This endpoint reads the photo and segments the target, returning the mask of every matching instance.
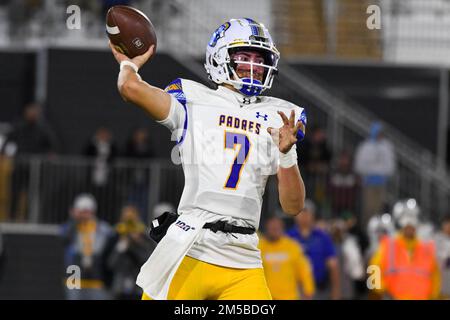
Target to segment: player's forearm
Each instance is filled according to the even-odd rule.
[[[119,72],[118,83],[118,89],[122,97],[125,101],[130,102],[142,108],[154,119],[159,121],[166,119],[169,113],[171,101],[170,95],[164,91],[156,87],[150,85],[141,79],[137,73],[131,67],[125,67]]]
[[[305,189],[304,184],[298,167],[299,166],[295,165],[289,168],[284,168],[280,167],[278,171],[278,184],[279,198],[283,211],[288,214],[294,216],[301,212],[304,207],[305,193]]]

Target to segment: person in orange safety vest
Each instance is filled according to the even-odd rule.
[[[398,218],[397,222],[401,229],[397,235],[383,237],[377,251],[371,259],[370,264],[378,266],[380,270],[381,279],[379,288],[376,288],[375,292],[380,295],[384,293],[393,299],[404,300],[421,300],[436,299],[439,295],[441,283],[440,274],[434,242],[430,241],[425,241],[417,237],[416,232],[419,222],[420,209],[414,199],[407,199],[409,200],[398,202],[394,207],[394,215]]]

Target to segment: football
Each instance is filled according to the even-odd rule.
[[[111,42],[119,52],[120,52],[131,58],[144,54],[150,47],[151,45],[155,45],[155,52],[157,43],[156,33],[153,25],[148,17],[142,12],[134,8],[128,6],[118,5],[110,8],[107,13],[106,22],[106,31]]]

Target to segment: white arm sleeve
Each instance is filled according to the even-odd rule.
[[[168,128],[171,132],[178,129],[183,129],[184,127],[187,114],[187,110],[176,98],[171,95],[171,101],[170,110],[168,115],[166,119],[157,122]]]

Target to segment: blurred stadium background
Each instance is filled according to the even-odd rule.
[[[0,223],[0,299],[64,299],[65,251],[60,225],[67,221],[75,197],[81,193],[93,193],[98,203],[97,216],[113,227],[118,223],[124,206],[133,205],[145,226],[161,207],[161,203],[177,206],[184,183],[182,169],[169,161],[173,143],[167,130],[151,121],[142,111],[123,102],[116,89],[118,67],[107,46],[104,19],[107,8],[115,4],[130,4],[146,13],[156,27],[158,39],[157,56],[140,72],[144,79],[161,88],[177,77],[189,78],[204,83],[209,83],[202,65],[206,45],[213,31],[226,20],[235,17],[251,17],[269,27],[281,53],[280,73],[269,94],[306,107],[308,114],[307,142],[299,144],[299,159],[309,198],[316,204],[318,215],[326,230],[346,213],[360,221],[364,205],[362,185],[355,182],[351,190],[340,194],[333,188],[331,178],[337,172],[340,159],[346,155],[353,161],[358,145],[369,136],[374,123],[382,124],[384,134],[395,150],[396,166],[387,183],[381,211],[372,214],[389,213],[397,199],[415,198],[422,209],[421,220],[438,230],[441,219],[450,212],[449,135],[450,0],[245,0],[212,1],[202,0],[80,1],[48,0],[0,0]],[[266,189],[262,223],[266,217],[279,211],[276,184],[271,179]],[[81,30],[69,30],[66,26],[69,5],[78,5],[81,9]],[[369,4],[381,7],[381,29],[369,30],[366,25]],[[22,121],[39,117],[42,124],[35,135],[28,132]],[[99,140],[107,147],[104,152],[97,148]],[[362,233],[366,233],[366,226],[360,225]],[[358,173],[350,170],[359,181]]]

